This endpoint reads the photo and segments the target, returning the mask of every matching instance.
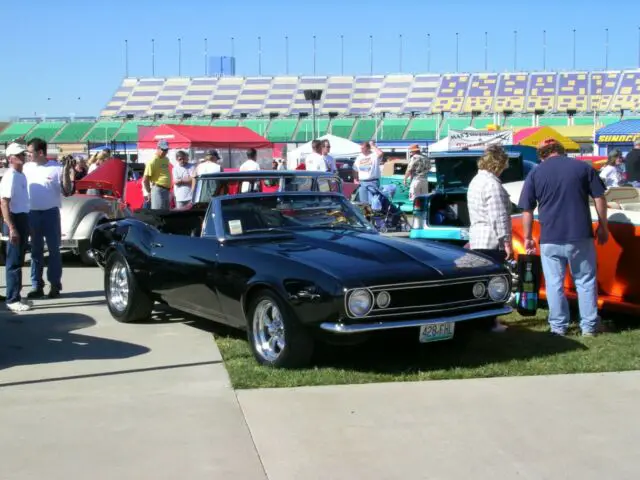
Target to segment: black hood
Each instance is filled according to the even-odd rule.
[[[458,247],[433,242],[386,237],[375,233],[367,233],[336,229],[334,230],[312,230],[294,233],[291,238],[284,238],[279,243],[271,242],[244,244],[249,248],[292,260],[317,269],[339,280],[347,287],[400,283],[482,275],[507,272],[503,267],[484,257]]]

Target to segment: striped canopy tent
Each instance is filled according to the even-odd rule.
[[[521,145],[537,147],[539,143],[548,138],[553,138],[563,145],[567,151],[579,151],[580,147],[577,143],[561,134],[556,130],[550,127],[542,126],[544,127],[531,127],[521,129],[514,133],[513,140],[513,145]]]

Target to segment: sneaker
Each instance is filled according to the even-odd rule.
[[[567,335],[566,332],[550,330],[550,334],[554,336],[565,337]]]
[[[7,304],[7,308],[11,311],[15,313],[25,312],[30,310],[32,306],[28,303],[24,303],[21,301],[17,301],[19,302],[15,302]]]
[[[35,289],[32,288],[27,295],[27,298],[32,299],[44,298],[44,290],[43,288]]]
[[[51,287],[49,292],[47,296],[50,299],[54,299],[59,297],[60,295],[60,289]]]
[[[594,331],[592,331],[582,332],[582,336],[585,337],[594,337],[600,335],[604,333],[608,333],[609,331],[604,325],[600,324],[596,327]]]

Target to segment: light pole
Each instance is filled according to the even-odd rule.
[[[128,77],[129,75],[129,70],[128,51],[128,40],[126,39],[124,40],[125,48],[125,77]]]
[[[456,32],[456,52],[455,56],[456,60],[456,72],[460,71],[459,70],[459,34],[460,33]]]
[[[319,89],[308,89],[303,91],[306,100],[312,102],[312,107],[313,139],[316,139],[316,112],[315,103],[320,100],[322,96],[323,90]]]
[[[576,30],[574,27],[573,32],[573,68],[575,71],[576,67]]]
[[[181,39],[179,36],[178,41],[178,76],[181,76]]]
[[[208,74],[208,64],[207,60],[208,54],[208,42],[207,38],[204,38],[204,73],[206,77]]]

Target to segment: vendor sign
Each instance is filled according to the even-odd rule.
[[[513,144],[513,130],[498,131],[478,130],[449,130],[449,150],[461,150],[466,149],[473,150],[484,149],[490,145],[508,145]]]

